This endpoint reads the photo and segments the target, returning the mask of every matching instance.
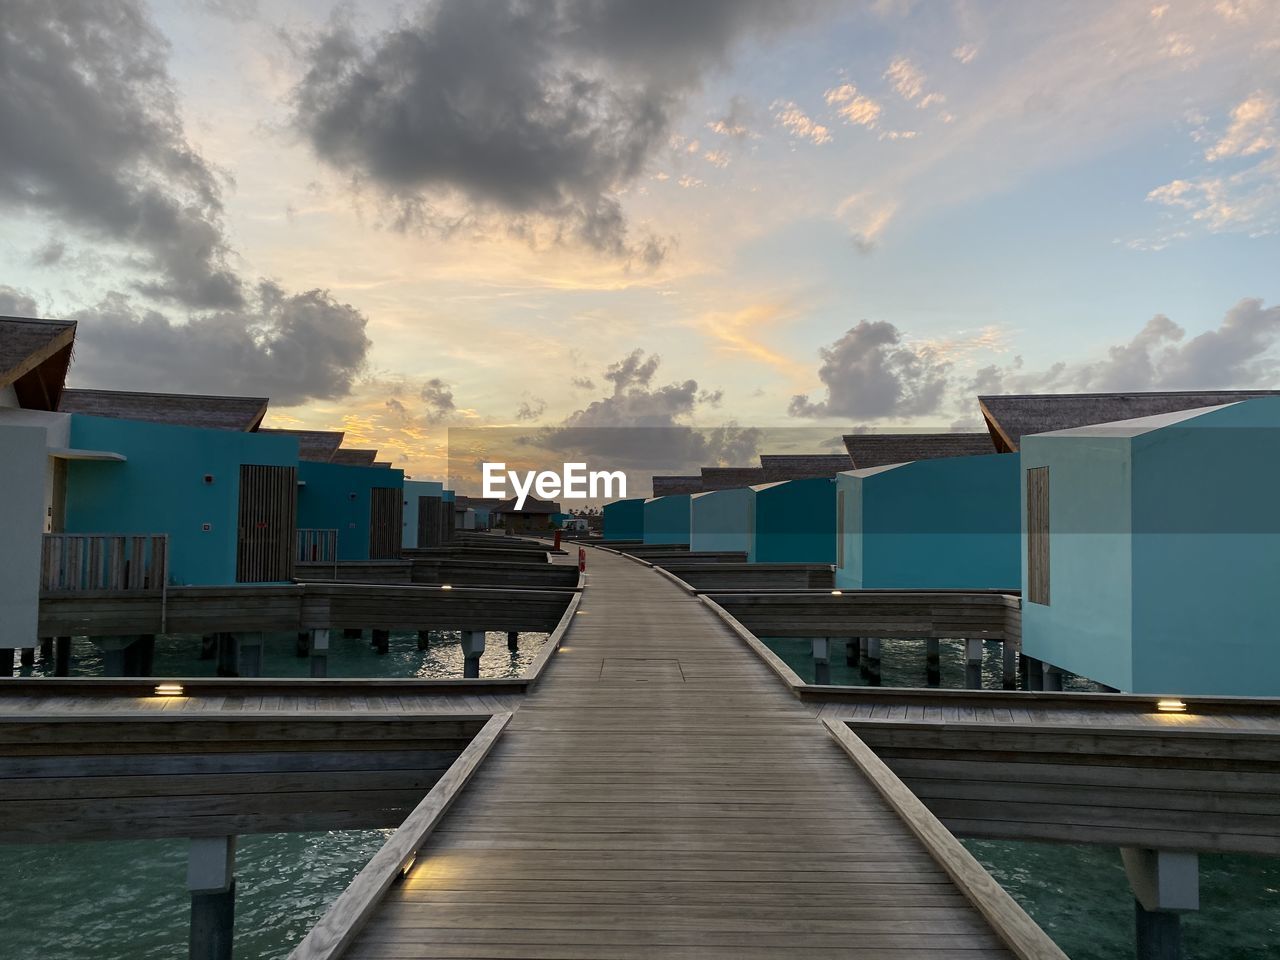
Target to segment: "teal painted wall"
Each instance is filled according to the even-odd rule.
[[[642,540],[644,535],[644,498],[630,498],[612,502],[603,506],[603,540]]]
[[[403,500],[403,527],[402,546],[408,548],[417,548],[419,502],[421,496],[433,496],[442,497],[443,487],[442,482],[403,480],[404,493]]]
[[[1027,436],[1021,443],[1022,480],[1020,484],[1021,521],[1025,527],[1026,469],[1043,466],[1049,467],[1050,533],[1050,605],[1023,602],[1023,651],[1028,655],[1122,690],[1132,689],[1132,568],[1130,524],[1132,466],[1127,438],[1050,437]],[[1026,583],[1026,529],[1021,536],[1022,583]]]
[[[931,589],[962,589],[1017,588],[1021,581],[1019,565],[1020,510],[1018,456],[1010,454],[915,461],[860,477],[851,471],[843,488],[854,495],[846,498],[845,562],[837,569],[837,586],[853,589],[896,588]]]
[[[834,478],[812,478],[787,481],[756,488],[755,526],[749,560],[759,562],[835,563],[837,540],[836,522],[837,482]]]
[[[1276,629],[1276,601],[1280,579],[1280,398],[1260,398],[1236,404],[1133,439],[1133,691],[1138,692],[1280,697],[1280,645]]]
[[[752,543],[752,531],[754,526],[755,492],[749,486],[708,492],[690,496],[690,517],[689,540],[691,552],[739,551],[749,553]]]
[[[297,438],[281,435],[212,430],[76,415],[71,420],[72,447],[121,453],[127,462],[69,461],[67,470],[66,533],[169,534],[169,581],[174,584],[218,585],[235,583],[240,464],[291,466],[297,463]],[[203,483],[206,474],[213,478],[210,484]]]
[[[298,528],[337,529],[337,554],[339,560],[369,560],[371,489],[390,487],[404,489],[403,470],[327,463],[303,462],[299,465],[299,479],[305,484],[299,488],[298,505]]]
[[[688,544],[690,539],[690,494],[679,494],[646,500],[643,507],[643,542],[661,544]]]

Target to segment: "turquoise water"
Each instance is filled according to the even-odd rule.
[[[9,960],[164,960],[187,955],[190,901],[185,885],[187,841],[177,839],[0,846],[0,900],[6,905],[0,925],[0,959]],[[382,844],[390,830],[244,836],[237,841],[236,960],[275,960],[286,955]],[[331,638],[330,676],[447,678],[462,676],[462,657],[457,637],[437,636],[426,651],[418,651],[416,633],[392,633],[387,655],[377,655],[366,639]],[[489,633],[481,665],[481,677],[518,677],[547,641],[546,633],[521,633],[519,653],[508,652],[505,633]],[[199,636],[158,636],[154,668],[156,676],[212,676],[215,663],[199,660]],[[294,636],[268,636],[263,659],[263,676],[308,677],[309,660],[294,655]],[[74,643],[74,676],[101,675],[102,662],[95,646],[84,638]],[[41,676],[52,667],[37,660],[36,667],[21,674]]]

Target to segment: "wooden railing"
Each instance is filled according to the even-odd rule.
[[[337,529],[297,529],[295,561],[299,563],[334,563],[337,559]]]
[[[166,534],[132,535],[55,533],[44,535],[42,554],[41,587],[43,593],[69,593],[102,590],[126,592],[164,592],[168,577],[168,538]]]

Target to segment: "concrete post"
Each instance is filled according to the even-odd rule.
[[[982,639],[965,639],[965,683],[967,689],[982,689],[982,661],[984,646]]]
[[[431,631],[425,630],[417,630],[417,647],[420,651],[429,649],[431,635]]]
[[[1007,690],[1016,690],[1018,681],[1017,648],[1014,641],[1006,638],[1002,643],[1002,689]]]
[[[480,661],[485,649],[486,635],[484,631],[465,631],[461,631],[461,645],[464,658],[464,678],[471,679],[477,679],[480,675]]]
[[[829,638],[812,638],[812,653],[814,664],[814,683],[824,685],[830,683],[830,675]]]
[[[1135,899],[1136,952],[1137,960],[1180,960],[1183,955],[1179,913],[1199,910],[1198,854],[1138,848],[1121,848],[1121,856]]]
[[[386,655],[389,651],[389,642],[390,630],[375,629],[371,631],[371,642],[378,655]]]
[[[518,652],[519,648],[519,631],[508,631],[507,636],[507,647],[510,652]]]
[[[846,666],[853,668],[858,667],[860,662],[860,652],[861,644],[859,638],[848,638],[846,646]]]
[[[939,687],[941,682],[940,675],[940,640],[936,638],[928,638],[926,642],[926,681],[928,687]]]
[[[329,628],[318,628],[309,631],[310,665],[310,675],[314,678],[323,678],[327,676],[327,668],[330,634]]]
[[[96,637],[92,638],[101,651],[103,663],[103,675],[109,677],[121,677],[136,676],[137,664],[137,653],[132,649],[139,638],[135,636],[115,636],[111,637]]]
[[[15,661],[14,656],[16,652],[16,648],[4,647],[0,647],[0,677],[12,677],[14,672],[14,667]]]
[[[200,660],[210,660],[215,659],[217,652],[217,634],[204,634],[201,639]]]
[[[297,631],[295,641],[295,657],[302,658],[310,656],[312,631]]]
[[[132,648],[133,668],[131,675],[141,677],[150,677],[153,673],[155,646],[155,635],[140,635]]]
[[[861,677],[865,680],[869,675],[869,638],[859,638],[859,655],[858,666]]]
[[[361,639],[363,635],[363,631],[358,628],[345,628],[343,632],[344,639]]]
[[[867,638],[867,680],[870,685],[875,686],[881,685],[881,640],[877,638]]]
[[[1058,668],[1049,664],[1045,664],[1043,672],[1043,688],[1047,691],[1062,691],[1063,687],[1063,678],[1062,671]]]
[[[70,676],[72,641],[71,636],[59,636],[54,639],[54,652],[53,659],[55,676],[63,677]]]
[[[263,649],[263,634],[259,632],[247,632],[236,635],[239,645],[239,663],[238,672],[240,677],[260,677],[262,673]]]
[[[39,658],[47,664],[53,657],[53,637],[42,637],[39,641]]]
[[[218,633],[216,644],[216,654],[217,662],[216,675],[222,677],[239,677],[239,636],[229,633]]]
[[[20,651],[20,667],[29,669],[34,667],[36,650],[34,647],[23,647]]]
[[[235,837],[196,838],[190,841],[187,883],[191,896],[191,919],[189,953],[190,960],[231,960],[233,946],[235,883],[234,874],[235,852]]]

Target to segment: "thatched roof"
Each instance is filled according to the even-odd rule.
[[[682,476],[670,475],[668,476],[652,476],[652,483],[653,498],[676,494],[688,494],[702,492],[702,476]]]
[[[833,477],[839,472],[852,469],[852,461],[847,453],[832,454],[786,455],[761,455],[760,459],[766,482],[813,478]]]
[[[192,395],[81,389],[68,389],[63,392],[59,411],[111,418],[236,431],[256,431],[266,413],[268,402],[267,398]]]
[[[845,435],[843,439],[854,468],[859,469],[915,461],[996,453],[991,440],[987,433],[874,433]]]
[[[1222,405],[1256,397],[1280,395],[1280,390],[1236,390],[1232,391],[1201,391],[980,396],[979,405],[996,448],[1002,452],[1019,450],[1022,436],[1090,425],[1135,419],[1197,408]]]
[[[765,470],[761,467],[701,467],[701,490],[708,491],[748,486],[766,481]]]
[[[556,502],[539,500],[532,496],[528,496],[521,509],[516,509],[517,498],[513,497],[501,501],[491,509],[491,513],[511,515],[548,515],[561,512],[560,505]]]
[[[332,455],[330,462],[338,464],[357,466],[374,466],[377,455],[377,449],[346,448],[340,447]]]
[[[76,322],[8,317],[0,317],[0,388],[13,386],[19,405],[27,409],[57,410],[70,361],[76,329]]]
[[[341,443],[344,436],[343,431],[323,431],[264,428],[258,432],[269,434],[277,434],[295,436],[299,442],[299,458],[304,461],[329,462]]]

